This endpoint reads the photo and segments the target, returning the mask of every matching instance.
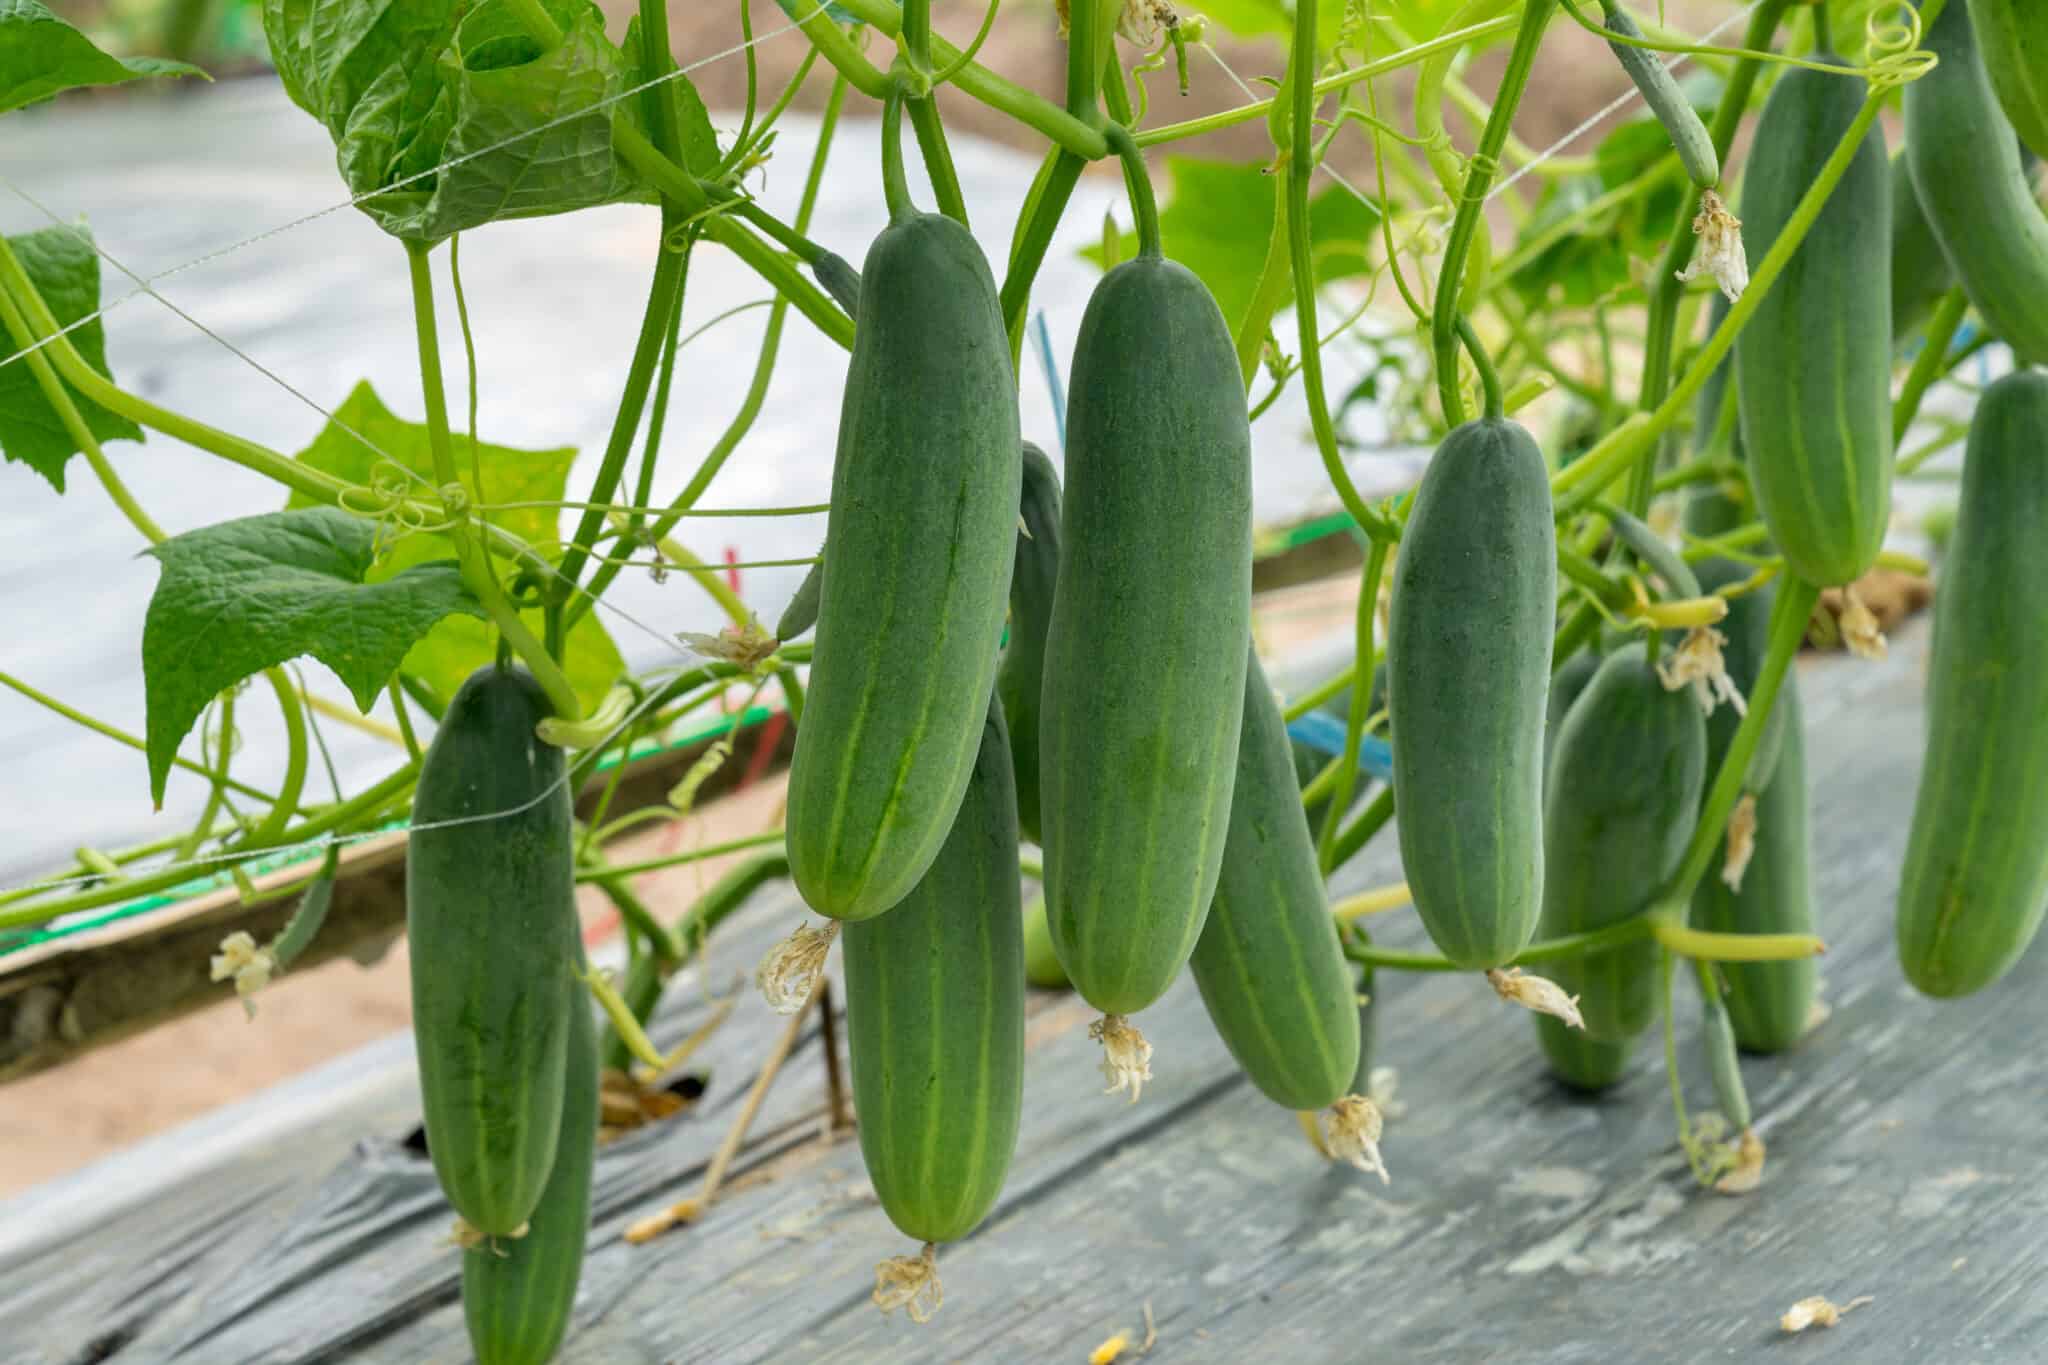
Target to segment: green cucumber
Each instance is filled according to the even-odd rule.
[[[1040,715],[1046,635],[1053,607],[1060,549],[1061,498],[1057,473],[1050,459],[1035,444],[1023,444],[1022,525],[1016,539],[1015,563],[1010,588],[1010,631],[997,676],[997,685],[1011,739],[1022,837],[1033,843],[1041,843],[1040,798]]]
[[[843,258],[829,251],[821,251],[817,259],[811,263],[812,272],[817,281],[849,317],[857,322],[862,281],[859,273]]]
[[[2048,157],[2048,8],[2038,0],[1968,0],[1969,17],[1982,42],[1982,53],[1988,79],[2006,115],[2022,142],[2038,155]]]
[[[1053,941],[1069,977],[1089,1004],[1111,1016],[1140,1011],[1164,993],[1192,952],[1215,891],[1227,833],[1250,631],[1251,541],[1250,434],[1230,331],[1213,297],[1192,272],[1161,257],[1142,255],[1109,271],[1095,289],[1081,324],[1071,368],[1061,554],[1042,693],[1040,775],[1047,892]]]
[[[819,612],[822,593],[824,549],[821,545],[818,559],[810,568],[778,620],[776,628],[776,637],[779,642],[786,642],[797,638],[815,626]]]
[[[1758,680],[1768,648],[1769,625],[1777,588],[1767,585],[1728,600],[1728,613],[1716,627],[1725,638],[1722,649],[1724,667],[1730,680],[1746,702]],[[1775,705],[1752,756],[1744,789],[1760,792],[1771,783],[1791,721],[1787,707]],[[1720,704],[1707,719],[1709,773],[1717,772],[1743,718],[1732,705]],[[1709,593],[1752,577],[1754,569],[1737,561],[1713,557],[1694,566],[1702,590]],[[1796,680],[1788,672],[1785,686],[1790,689]]]
[[[818,913],[841,920],[879,915],[909,892],[937,856],[967,786],[994,682],[1014,552],[1022,467],[1015,380],[990,268],[965,228],[937,214],[900,217],[878,236],[862,270],[864,298],[845,385],[826,539],[828,545],[808,695],[791,762],[787,822],[792,875],[804,899]]]
[[[414,1031],[429,1152],[443,1189],[460,1216],[481,1234],[508,1238],[529,1220],[553,1169],[563,1107],[565,1062],[581,947],[574,892],[570,802],[563,751],[536,739],[535,728],[553,709],[531,675],[492,664],[470,675],[450,703],[420,768],[405,875]]]
[[[1216,893],[1189,965],[1212,1023],[1242,1070],[1271,1101],[1293,1110],[1321,1110],[1349,1092],[1358,1061],[1360,1038],[1353,970],[1344,957],[1295,778],[1285,723],[1255,655],[1247,663],[1242,724],[1225,855]]]
[[[1788,671],[1774,707],[1773,726],[1783,717],[1784,731],[1775,770],[1756,797],[1756,829],[1751,857],[1739,890],[1729,888],[1719,873],[1725,861],[1725,839],[1719,844],[1710,869],[1693,894],[1690,919],[1696,928],[1723,933],[1811,933],[1814,929],[1811,848],[1801,709],[1795,675]],[[1716,969],[1725,984],[1725,1005],[1739,1046],[1752,1052],[1775,1053],[1791,1049],[1804,1034],[1817,990],[1817,964],[1811,957],[1779,962],[1722,964]],[[1726,750],[1726,739],[1710,725],[1710,758],[1715,767]]]
[[[1613,1086],[1625,1073],[1635,1041],[1633,1037],[1617,1040],[1596,1038],[1549,1015],[1537,1015],[1536,1026],[1540,1045],[1552,1074],[1569,1088],[1594,1094]]]
[[[1601,662],[1601,656],[1589,647],[1576,653],[1555,671],[1552,677],[1546,703],[1545,740],[1545,758],[1546,772],[1552,758],[1565,716],[1593,678]]]
[[[1388,641],[1388,697],[1399,847],[1417,911],[1439,951],[1462,968],[1483,969],[1504,964],[1531,941],[1543,895],[1543,753],[1556,599],[1555,540],[1547,467],[1532,437],[1511,420],[1484,418],[1461,425],[1442,441],[1416,493],[1395,563]]]
[[[1703,999],[1701,1030],[1701,1047],[1707,1058],[1711,1078],[1720,1111],[1731,1127],[1738,1131],[1747,1130],[1752,1124],[1752,1112],[1741,1075],[1736,1036],[1729,1012],[1718,998]]]
[[[597,1036],[589,1002],[578,997],[571,1005],[565,1068],[564,1100],[554,1166],[525,1236],[500,1242],[486,1241],[464,1251],[461,1301],[477,1365],[541,1365],[552,1358],[567,1332],[590,1228],[590,1197],[599,1117]]]
[[[2030,370],[2006,376],[1980,395],[1968,439],[1957,523],[1936,594],[1927,705],[1928,739],[1900,889],[1897,924],[1898,950],[1906,976],[1921,992],[1938,997],[1967,996],[2011,969],[2039,930],[2048,901],[2048,644],[2048,542],[2048,479],[2043,479],[2043,437],[2048,431],[2048,372]]]
[[[1891,393],[1890,194],[1882,131],[1873,125],[1813,225],[1734,343],[1735,375],[1742,436],[1751,484],[1772,539],[1798,577],[1819,587],[1850,582],[1869,569],[1881,547],[1889,513],[1892,462]],[[1760,117],[1743,184],[1743,231],[1750,260],[1762,260],[1864,103],[1863,84],[1844,75],[1802,68],[1785,71],[1771,92]]]
[[[2048,361],[2048,311],[2039,306],[2048,293],[2048,222],[2034,196],[2012,130],[2001,111],[1965,6],[1951,0],[1923,37],[1923,46],[1936,55],[1939,64],[1908,85],[1904,96],[1906,156],[1921,207],[1965,293],[1990,330],[2027,361]]]
[[[1545,813],[1545,883],[1540,935],[1550,938],[1604,929],[1644,911],[1679,866],[1697,818],[1706,772],[1706,728],[1691,692],[1666,690],[1639,642],[1610,654],[1567,715],[1553,756]],[[1647,939],[1554,964],[1552,977],[1567,993],[1579,996],[1587,1037],[1613,1043],[1626,1041],[1645,1029],[1656,1014],[1656,944]]]
[[[1692,182],[1703,191],[1718,188],[1721,178],[1720,161],[1711,135],[1658,52],[1609,39],[1609,47],[1669,137],[1682,164]],[[1642,40],[1643,32],[1626,10],[1613,0],[1602,0],[1605,28],[1625,38]]]
[[[842,931],[849,1058],[861,1149],[877,1197],[894,1224],[911,1238],[931,1244],[958,1240],[982,1221],[1000,1193],[1020,1124],[1024,1055],[1024,957],[1018,868],[1016,803],[1006,729],[998,704],[989,710],[967,792],[941,852],[914,889],[886,915],[848,923]]]
[[[1023,910],[1023,937],[1024,971],[1027,982],[1034,987],[1052,990],[1067,990],[1071,987],[1053,945],[1044,895],[1040,892],[1025,903]]]
[[[1956,279],[1940,244],[1928,222],[1911,179],[1908,155],[1903,151],[1892,159],[1889,173],[1893,230],[1891,268],[1892,326],[1895,343],[1917,330],[1929,319],[1943,294],[1953,287]]]

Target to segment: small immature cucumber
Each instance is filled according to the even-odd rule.
[[[1958,519],[1937,592],[1927,700],[1928,740],[1902,879],[1897,920],[1898,949],[1906,976],[1921,992],[1938,997],[1965,996],[1995,981],[2016,963],[2039,929],[2048,905],[2048,645],[2048,483],[2041,458],[2048,425],[2048,373],[2029,369],[2001,379],[1981,393],[1966,448]]]
[[[1881,546],[1889,514],[1892,461],[1891,415],[1890,192],[1881,130],[1873,125],[1806,236],[1735,342],[1735,378],[1746,461],[1760,511],[1775,543],[1799,578],[1818,587],[1851,582],[1871,566]],[[1862,84],[1843,75],[1800,68],[1784,72],[1765,103],[1745,174],[1741,217],[1750,260],[1762,260],[1858,114],[1864,99]]]
[[[821,600],[823,576],[823,547],[821,546],[818,561],[812,565],[778,620],[776,628],[776,640],[785,642],[795,639],[813,628],[817,620]]]
[[[1509,420],[1481,418],[1452,430],[1437,451],[1415,496],[1395,565],[1388,642],[1388,697],[1399,847],[1417,911],[1440,952],[1462,968],[1485,969],[1505,963],[1531,941],[1543,895],[1543,753],[1556,597],[1555,543],[1548,475],[1542,454],[1526,430]]]
[[[1752,1119],[1751,1108],[1741,1076],[1735,1036],[1729,1013],[1716,998],[1703,1002],[1701,1043],[1707,1059],[1717,1102],[1723,1115],[1734,1129],[1740,1131],[1750,1127]]]
[[[553,1170],[563,1109],[565,1064],[581,949],[574,894],[570,799],[562,750],[538,741],[534,729],[553,709],[531,675],[492,664],[473,673],[450,702],[422,765],[414,803],[406,873],[413,1018],[428,1147],[439,1181],[459,1215],[480,1233],[503,1238],[528,1221]]]
[[[1706,731],[1699,705],[1689,691],[1666,690],[1640,643],[1631,643],[1607,657],[1565,718],[1549,774],[1544,830],[1546,879],[1540,932],[1546,939],[1605,928],[1643,912],[1677,868],[1696,822],[1706,771]],[[1554,964],[1551,975],[1567,993],[1579,995],[1586,1036],[1612,1043],[1625,1042],[1648,1026],[1656,1012],[1656,945],[1648,939]]]
[[[861,275],[843,258],[829,251],[823,252],[811,266],[812,272],[819,284],[852,319],[858,322],[858,308],[861,289]]]
[[[997,676],[997,685],[1011,739],[1022,836],[1033,843],[1041,843],[1040,798],[1040,724],[1046,635],[1053,607],[1060,550],[1061,499],[1057,473],[1049,457],[1035,444],[1024,442],[1021,511],[1023,527],[1016,537],[1016,555],[1010,590],[1010,631]]]
[[[846,379],[826,539],[828,549],[806,706],[790,768],[787,826],[792,875],[805,901],[820,914],[845,921],[880,914],[909,892],[937,856],[969,780],[994,681],[1013,560],[1021,473],[1016,387],[993,277],[973,238],[958,223],[937,214],[910,214],[882,230],[865,260],[863,305]]]
[[[1980,38],[1988,79],[2004,111],[2023,143],[2039,156],[2048,157],[2048,8],[2038,0],[1968,0],[1970,20]]]
[[[1756,798],[1754,847],[1739,890],[1728,887],[1720,873],[1725,861],[1725,838],[1693,896],[1690,918],[1696,928],[1725,933],[1812,933],[1815,925],[1804,739],[1796,677],[1788,671],[1774,706],[1773,724],[1781,714],[1786,722],[1776,768]],[[1776,1053],[1791,1049],[1804,1036],[1817,988],[1817,963],[1811,957],[1779,962],[1721,964],[1716,970],[1726,985],[1724,1001],[1737,1043],[1749,1052]],[[1717,767],[1728,741],[1710,725],[1710,763]]]
[[[1243,718],[1224,860],[1217,890],[1189,965],[1211,1020],[1237,1063],[1268,1098],[1290,1110],[1321,1110],[1349,1092],[1358,1063],[1360,1038],[1353,970],[1342,951],[1294,774],[1285,723],[1255,655],[1247,664]]]
[[[2036,200],[2015,139],[1993,92],[1982,47],[1972,29],[1970,8],[1949,2],[1923,37],[1924,46],[1938,57],[1938,65],[1908,85],[1904,97],[1906,158],[1922,210],[1970,302],[1992,331],[2028,362],[2048,361],[2048,311],[2039,306],[2048,293],[2048,220]]]
[[[1711,135],[1675,79],[1656,52],[1609,39],[1610,48],[1651,111],[1665,129],[1691,181],[1703,191],[1718,188],[1721,178],[1719,159]],[[1602,0],[1605,28],[1625,38],[1640,40],[1645,35],[1625,9],[1613,0]]]
[[[567,1332],[590,1228],[589,1208],[598,1121],[598,1065],[596,1032],[589,1002],[579,997],[571,1004],[562,1116],[554,1166],[524,1237],[482,1243],[463,1252],[462,1300],[469,1337],[479,1365],[542,1365],[551,1359]]]
[[[1215,891],[1228,829],[1250,630],[1251,549],[1250,436],[1231,332],[1212,296],[1192,271],[1158,256],[1142,255],[1109,271],[1096,287],[1081,324],[1071,367],[1061,554],[1046,655],[1041,717],[1041,810],[1052,936],[1069,977],[1087,1002],[1110,1016],[1139,1012],[1165,992],[1192,952]]]
[[[998,704],[989,710],[967,792],[941,853],[912,891],[886,915],[848,923],[842,932],[849,1055],[862,1154],[876,1194],[893,1223],[910,1238],[934,1243],[958,1240],[981,1222],[999,1195],[1018,1132],[1023,1082],[1024,970],[1015,798],[1006,730]]]
[[[1024,971],[1027,982],[1034,987],[1051,990],[1067,990],[1071,987],[1052,943],[1045,899],[1042,892],[1025,903],[1023,910],[1023,951]]]

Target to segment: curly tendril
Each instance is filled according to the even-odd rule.
[[[408,535],[446,532],[467,518],[469,502],[468,490],[456,483],[438,491],[445,516],[438,520],[430,517],[428,507],[415,500],[415,486],[424,482],[417,474],[385,456],[373,464],[367,484],[343,489],[337,496],[337,505],[346,511],[376,522],[378,530],[373,542],[373,557],[380,558],[396,543]]]
[[[1930,72],[1939,61],[1934,53],[1921,47],[1922,21],[1918,11],[1903,0],[1893,0],[1888,8],[1880,8],[1866,18],[1865,29],[1869,58],[1865,71],[1872,90],[1887,90],[1910,83]]]

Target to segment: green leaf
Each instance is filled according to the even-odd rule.
[[[201,69],[182,62],[150,57],[117,58],[101,51],[85,36],[36,0],[0,0],[0,113],[50,98],[67,89],[123,83],[137,78],[195,76],[208,79]]]
[[[437,622],[453,613],[481,612],[452,562],[419,564],[379,582],[368,582],[378,532],[375,523],[331,507],[290,510],[234,520],[175,536],[150,549],[163,568],[145,618],[142,646],[147,712],[147,749],[152,795],[159,804],[177,749],[207,703],[220,692],[273,665],[308,654],[336,672],[365,713],[411,647]]]
[[[264,23],[279,73],[292,97],[325,125],[336,142],[338,168],[362,210],[394,237],[429,242],[496,220],[554,214],[617,200],[655,198],[616,156],[612,146],[613,98],[626,88],[632,70],[625,55],[605,38],[603,14],[591,0],[540,0],[562,31],[561,43],[543,53],[504,0],[406,0],[264,0]],[[689,106],[702,107],[680,76],[667,86],[681,111],[689,153],[701,154]],[[624,104],[624,117],[637,118],[638,101]]]
[[[529,450],[478,442],[473,466],[468,441],[457,433],[454,446],[458,476],[474,505],[485,507],[485,520],[518,537],[550,560],[560,539],[558,504],[565,495],[567,477],[577,452],[572,448]],[[307,465],[364,487],[397,481],[422,489],[436,483],[427,428],[394,415],[366,381],[357,385],[328,424],[296,458]],[[422,677],[444,696],[451,696],[469,674],[495,656],[495,630],[485,621],[451,617],[438,624],[406,657],[405,670]],[[625,669],[620,654],[595,612],[584,616],[566,637],[564,668],[580,700],[594,706]],[[384,581],[420,564],[454,556],[454,543],[441,533],[413,533],[392,544],[369,575],[369,582]],[[538,636],[542,629],[543,613],[535,609],[521,614]],[[287,506],[312,506],[307,496],[294,491]],[[483,488],[478,490],[473,469],[481,465]]]
[[[82,222],[74,226],[58,226],[6,239],[19,261],[60,325],[72,323],[99,307],[100,270],[89,232]],[[65,490],[65,464],[79,449],[41,389],[25,357],[0,366],[0,451],[10,460],[23,462],[46,478],[60,494]],[[140,427],[90,401],[67,383],[66,388],[92,434],[102,442],[119,439],[143,440]],[[105,339],[101,322],[97,319],[68,333],[67,338],[90,367],[111,378],[105,355]],[[1,328],[0,342],[11,355],[21,343]]]
[[[1259,163],[1229,163],[1169,155],[1165,160],[1169,189],[1159,218],[1166,254],[1194,272],[1211,291],[1234,330],[1248,311],[1263,267],[1274,224],[1274,182]],[[1319,284],[1369,273],[1368,249],[1378,222],[1378,213],[1347,190],[1335,185],[1310,199],[1310,221]],[[1135,232],[1124,236],[1120,256],[1126,260],[1136,253]],[[1104,258],[1101,247],[1088,247],[1081,254],[1100,265]]]
[[[685,76],[677,72],[661,85],[642,92],[638,97],[643,107],[641,123],[652,125],[652,112],[647,107],[652,100],[665,98],[671,101],[680,138],[683,166],[694,174],[704,176],[715,170],[721,158],[709,114],[698,93]],[[629,21],[621,48],[631,85],[642,85],[648,78],[638,15]]]

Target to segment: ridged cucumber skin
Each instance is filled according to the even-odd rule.
[[[1927,743],[1899,895],[1897,934],[1900,959],[1908,981],[1930,997],[1960,997],[1984,988],[2012,968],[2039,930],[2048,904],[2048,634],[2048,477],[2048,372],[2030,370],[2007,376],[1982,392],[1967,443],[1957,523],[1937,588],[1927,695]]]
[[[1163,995],[1191,954],[1215,891],[1227,835],[1250,632],[1251,539],[1250,436],[1230,331],[1210,293],[1189,270],[1161,258],[1143,256],[1115,267],[1096,287],[1081,324],[1071,368],[1062,546],[1041,706],[1041,800],[1050,925],[1059,958],[1081,996],[1107,1014],[1133,1014]]]
[[[1639,642],[1609,655],[1566,717],[1549,777],[1544,827],[1546,880],[1540,932],[1545,939],[1606,928],[1644,911],[1677,868],[1696,821],[1706,773],[1706,732],[1702,713],[1690,692],[1665,690]],[[1656,1013],[1655,945],[1648,939],[1553,964],[1549,973],[1566,992],[1578,996],[1588,1038],[1624,1042],[1646,1028]]]
[[[1548,1015],[1537,1015],[1535,1021],[1538,1037],[1546,1062],[1554,1077],[1568,1087],[1589,1094],[1597,1093],[1612,1086],[1625,1075],[1635,1041],[1633,1037],[1617,1040],[1595,1038]]]
[[[787,831],[793,879],[806,902],[821,914],[844,921],[878,915],[910,892],[938,854],[966,788],[995,681],[1019,509],[1021,458],[1015,382],[992,274],[967,229],[939,215],[914,215],[894,222],[874,241],[863,268],[863,305],[846,378],[826,538],[828,548],[806,706],[790,765]]]
[[[470,1247],[463,1255],[462,1302],[470,1340],[479,1365],[542,1365],[553,1357],[568,1329],[590,1226],[589,1209],[598,1122],[598,1037],[588,1002],[572,1001],[565,1066],[564,1104],[554,1167],[524,1237]]]
[[[553,1169],[563,1104],[564,1066],[580,941],[574,894],[570,804],[563,751],[538,740],[534,727],[553,710],[531,675],[492,664],[473,673],[452,699],[424,759],[415,795],[406,869],[407,915],[414,1031],[429,1152],[441,1184],[459,1215],[479,1232],[504,1238],[528,1221]]]
[[[1852,582],[1876,561],[1889,515],[1892,460],[1891,406],[1890,192],[1882,131],[1873,125],[1800,246],[1736,340],[1734,351],[1741,431],[1751,483],[1771,537],[1797,576],[1818,587]],[[1761,261],[1855,118],[1864,100],[1861,86],[1841,75],[1796,68],[1782,75],[1765,103],[1745,174],[1741,220],[1749,259]]]
[[[2003,110],[2022,142],[2037,155],[2048,156],[2048,7],[2035,0],[1967,0],[1972,27],[1979,33],[1987,76]]]
[[[1010,613],[1009,638],[1000,663],[997,685],[1010,735],[1022,837],[1033,843],[1041,842],[1040,717],[1046,639],[1057,581],[1060,544],[1061,497],[1057,472],[1047,454],[1028,441],[1023,446],[1021,513],[1024,528],[1017,534],[1015,560],[1009,595]]]
[[[1542,787],[1556,593],[1555,542],[1547,467],[1533,437],[1512,421],[1481,418],[1452,430],[1438,449],[1415,496],[1395,564],[1388,638],[1388,699],[1400,853],[1417,911],[1439,951],[1462,968],[1483,969],[1503,964],[1529,943],[1538,918],[1544,878]]]
[[[1900,341],[1926,322],[1943,294],[1955,284],[1955,275],[1926,217],[1912,183],[1907,154],[1903,150],[1893,158],[1889,172],[1893,231],[1891,282],[1893,340]]]
[[[1774,773],[1756,797],[1757,826],[1753,851],[1739,891],[1728,887],[1719,874],[1726,856],[1723,839],[1692,899],[1691,920],[1698,929],[1730,933],[1812,933],[1815,925],[1811,865],[1811,846],[1801,710],[1796,678],[1788,671],[1773,710],[1785,717],[1785,729]],[[1777,962],[1721,964],[1716,970],[1725,984],[1724,1003],[1738,1045],[1750,1052],[1777,1053],[1791,1049],[1802,1038],[1817,990],[1818,968],[1813,958]],[[1710,735],[1710,753],[1715,766],[1725,748],[1716,748]]]
[[[2048,221],[2035,199],[2012,130],[1999,106],[1965,5],[1950,2],[1923,36],[1923,47],[1937,55],[1938,65],[1907,87],[1904,97],[1905,153],[1922,210],[1970,302],[1989,327],[2027,362],[2048,361],[2048,312],[2040,304],[2048,294]]]
[[[1768,650],[1770,618],[1775,603],[1776,587],[1770,584],[1729,599],[1727,614],[1715,627],[1725,637],[1722,649],[1725,672],[1746,703],[1756,685]],[[1751,758],[1745,789],[1760,792],[1771,783],[1791,721],[1788,709],[1780,704],[1774,707]],[[1731,705],[1722,702],[1706,719],[1710,775],[1716,773],[1744,717]],[[1735,561],[1716,557],[1693,566],[1702,591],[1708,593],[1752,577],[1754,568]]]
[[[1225,856],[1214,899],[1189,965],[1211,1021],[1241,1069],[1270,1100],[1292,1110],[1323,1109],[1348,1092],[1357,1066],[1360,1042],[1356,992],[1330,911],[1314,845],[1300,799],[1284,721],[1256,656],[1248,659],[1242,723]]]
[[[862,1154],[877,1197],[894,1224],[910,1238],[933,1243],[958,1240],[980,1223],[999,1196],[1020,1126],[1024,1059],[1024,949],[1018,872],[1016,804],[1007,735],[999,706],[989,712],[968,790],[942,851],[915,888],[886,915],[848,923],[842,931],[849,1058]]]
[[[1546,702],[1545,743],[1545,763],[1547,772],[1565,716],[1597,672],[1602,658],[1599,654],[1588,648],[1578,652],[1553,673]]]

